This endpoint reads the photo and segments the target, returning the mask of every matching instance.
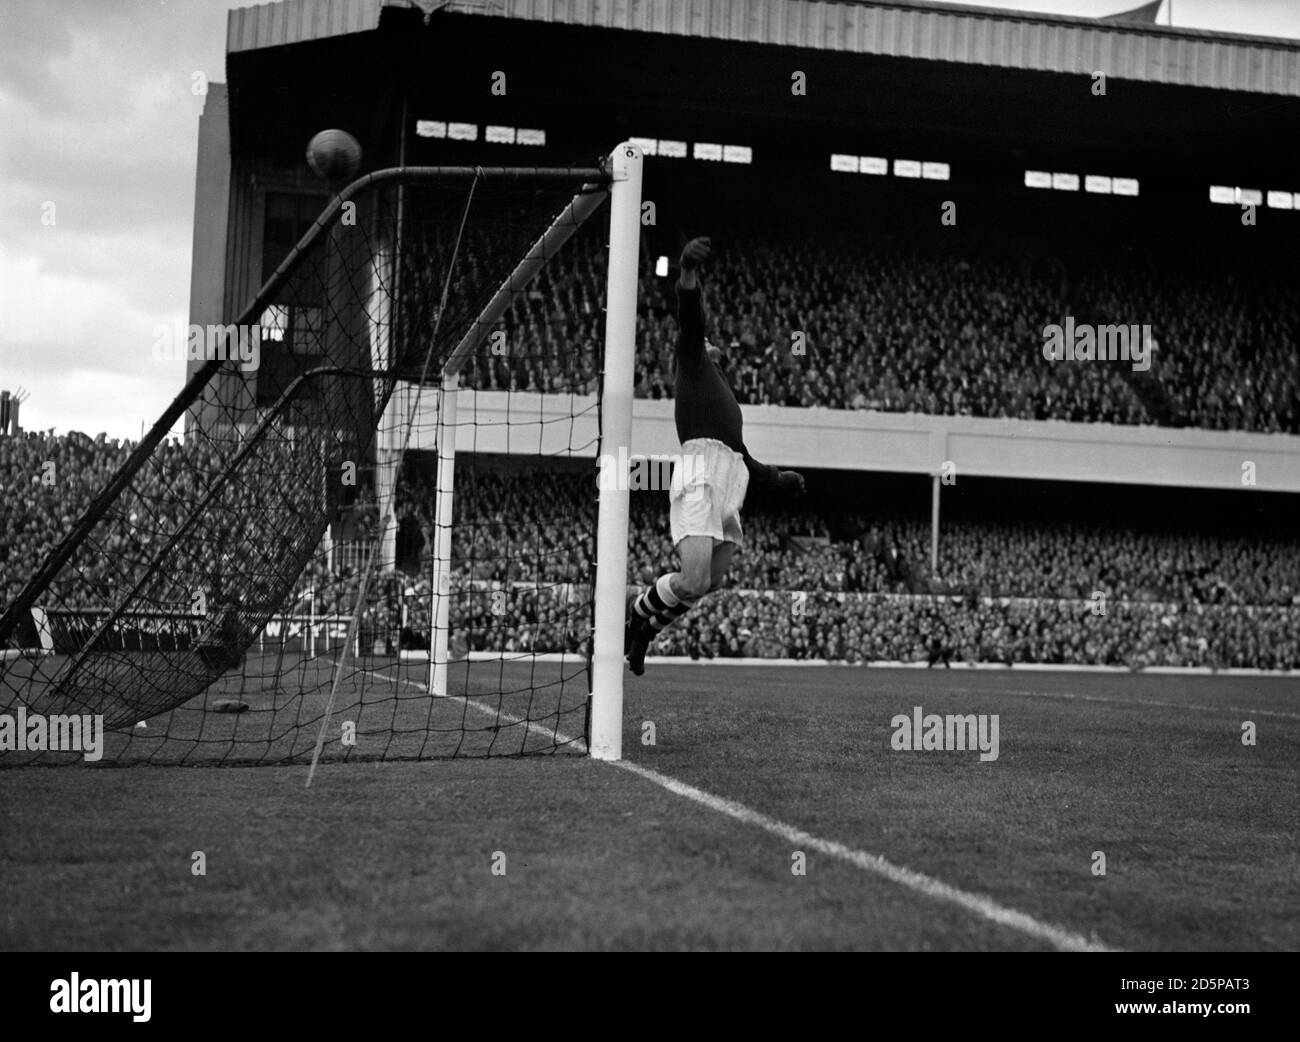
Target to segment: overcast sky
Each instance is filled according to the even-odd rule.
[[[155,326],[187,321],[197,130],[203,99],[191,91],[195,71],[223,82],[226,10],[246,4],[212,0],[0,0],[0,388],[25,387],[32,395],[21,411],[24,429],[83,430],[136,439],[183,384],[183,362],[155,362],[150,351]],[[1300,0],[1172,0],[1175,26],[1300,38]],[[1138,6],[1137,0],[1025,0],[1016,4],[985,0],[983,6],[1098,16]],[[1169,0],[1164,0],[1159,21],[1168,22]],[[53,225],[42,222],[53,203]]]

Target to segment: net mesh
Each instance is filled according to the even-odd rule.
[[[0,764],[82,758],[57,747],[62,717],[102,717],[105,762],[280,763],[310,757],[332,688],[338,688],[322,746],[324,759],[490,755],[585,748],[596,499],[593,459],[599,436],[600,299],[573,304],[568,276],[580,269],[585,287],[604,285],[603,184],[595,171],[480,171],[375,175],[330,204],[234,325],[202,332],[207,360],[169,412],[189,411],[184,440],[167,439],[167,415],[113,474],[71,443],[52,480],[75,482],[92,501],[57,549],[34,572],[0,617],[0,708],[27,719],[28,732]],[[446,563],[451,660],[446,697],[430,697],[428,680],[437,538],[435,462],[440,439],[453,439],[457,450],[451,561]],[[522,482],[553,481],[559,467],[569,490],[520,516],[511,511],[512,493]],[[455,422],[439,424],[442,374],[450,367],[460,375]],[[280,231],[268,206],[267,241]]]

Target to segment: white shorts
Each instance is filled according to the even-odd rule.
[[[740,546],[743,538],[740,516],[748,485],[749,473],[742,455],[716,439],[690,439],[682,445],[681,462],[676,469],[670,496],[670,524],[672,541],[675,546],[686,536],[709,536],[720,542],[730,542]]]

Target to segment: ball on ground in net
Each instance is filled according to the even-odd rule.
[[[308,164],[317,175],[332,180],[340,180],[354,176],[361,166],[361,148],[357,139],[345,131],[338,129],[326,129],[313,136],[307,147],[306,157]]]
[[[223,699],[214,701],[211,707],[214,712],[223,713],[241,713],[251,709],[248,703],[235,699]]]

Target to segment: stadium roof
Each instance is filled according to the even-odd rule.
[[[1300,43],[1281,39],[1217,33],[1134,22],[1062,16],[900,0],[833,3],[814,0],[440,0],[284,0],[229,12],[227,53],[298,43],[377,29],[385,8],[420,9],[431,19],[441,12],[782,46],[1058,73],[1085,74],[1101,71],[1112,77],[1164,84],[1300,97]]]

